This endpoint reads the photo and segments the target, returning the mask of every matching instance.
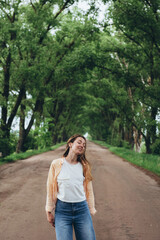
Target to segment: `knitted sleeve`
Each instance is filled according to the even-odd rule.
[[[91,215],[92,214],[93,215],[97,212],[95,208],[95,201],[94,197],[93,188],[92,181],[89,181],[87,184],[87,200]]]
[[[55,206],[55,204],[53,198],[53,188],[54,180],[55,170],[53,166],[53,164],[51,164],[48,175],[47,184],[47,192],[46,203],[45,210],[48,212],[50,212],[54,210]]]

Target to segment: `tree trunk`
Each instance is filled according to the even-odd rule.
[[[55,132],[54,130],[54,134],[52,136],[52,142],[54,146],[57,142],[57,139],[58,137],[56,133]]]
[[[21,106],[21,112],[20,125],[20,129],[19,140],[17,146],[17,150],[15,151],[19,152],[23,150],[23,145],[24,147],[25,140],[27,137],[34,123],[35,117],[35,113],[39,113],[41,116],[43,109],[44,99],[44,95],[43,97],[42,93],[39,93],[39,94],[36,101],[32,116],[28,125],[26,129],[25,128],[25,107],[22,103]],[[26,94],[25,97],[26,99]]]
[[[1,126],[0,133],[0,152],[2,153],[2,157],[4,157],[10,154],[10,143],[9,145],[10,137],[10,129],[8,129],[6,125],[5,126]]]
[[[136,152],[140,152],[140,149],[142,140],[142,136],[141,132],[134,127],[133,128],[133,132],[134,140],[135,150]]]
[[[16,150],[17,153],[19,153],[22,149],[24,143],[25,137],[25,110],[26,108],[24,104],[22,102],[20,110],[20,118],[19,133],[19,138]],[[26,94],[24,90],[23,100],[26,99]]]
[[[19,134],[19,138],[16,149],[16,152],[19,153],[23,150],[23,146],[25,141],[26,135],[25,134],[25,130],[23,129],[21,129]]]
[[[131,125],[130,127],[130,123],[127,127],[126,125],[126,129],[124,131],[124,140],[128,142],[132,149],[134,148],[134,143],[133,130],[133,126]]]
[[[152,106],[151,113],[151,118],[154,123],[151,127],[151,136],[152,144],[155,143],[156,137],[157,139],[156,132],[156,122],[157,108],[153,107]]]
[[[150,146],[151,144],[150,137],[147,133],[147,137],[145,138],[146,152],[147,154],[151,154],[151,150]]]
[[[9,50],[9,52],[6,60],[6,64],[3,66],[4,78],[3,89],[2,93],[3,99],[2,111],[1,116],[2,114],[1,121],[1,125],[0,129],[1,131],[0,136],[1,134],[1,140],[0,142],[2,155],[3,157],[7,156],[10,152],[9,144],[10,130],[7,125],[7,121],[8,107],[9,87],[10,73],[11,57],[11,54]]]

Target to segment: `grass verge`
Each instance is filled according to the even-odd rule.
[[[160,176],[160,157],[159,155],[155,155],[142,153],[138,153],[128,149],[120,147],[116,147],[109,145],[103,141],[92,140],[93,142],[105,147],[107,147],[110,151],[118,156],[119,156],[124,159],[138,166],[148,170],[154,173],[159,176]]]
[[[5,164],[3,163],[14,162],[18,160],[21,160],[31,157],[31,156],[39,154],[45,152],[54,150],[65,144],[64,142],[60,143],[59,143],[55,145],[44,149],[34,150],[29,150],[25,152],[19,153],[14,153],[3,158],[0,158],[0,165]]]

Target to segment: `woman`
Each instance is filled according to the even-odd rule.
[[[55,227],[57,240],[73,240],[73,226],[76,236],[76,240],[94,240],[96,239],[91,216],[90,213],[93,215],[97,212],[94,205],[94,196],[93,192],[91,170],[90,165],[85,156],[86,144],[86,140],[84,136],[77,134],[69,138],[67,145],[66,150],[62,158],[57,159],[52,161],[48,175],[47,184],[47,192],[46,207],[47,219],[50,224]]]

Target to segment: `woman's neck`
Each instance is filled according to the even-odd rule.
[[[73,153],[69,152],[69,153],[66,158],[65,156],[65,158],[69,163],[73,164],[77,163],[77,155],[76,154],[72,152]]]

